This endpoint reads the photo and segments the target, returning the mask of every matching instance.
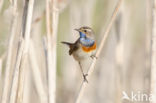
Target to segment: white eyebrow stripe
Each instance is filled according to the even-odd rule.
[[[93,30],[86,28],[88,29],[84,29],[90,32]]]

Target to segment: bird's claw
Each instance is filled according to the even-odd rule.
[[[92,55],[90,56],[93,60],[94,58],[97,59],[99,58],[95,56],[97,55]]]
[[[87,74],[83,74],[84,82],[87,82],[88,84],[88,81],[86,77],[89,75]]]

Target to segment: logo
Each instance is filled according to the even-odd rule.
[[[135,92],[132,91],[132,93],[131,91],[129,96],[124,90],[122,93],[122,100],[126,100],[134,102],[145,102],[149,101],[150,102],[156,99],[156,97],[152,94],[147,94],[139,91]]]

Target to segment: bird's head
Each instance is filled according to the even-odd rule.
[[[85,37],[89,38],[92,38],[93,40],[94,36],[94,32],[90,27],[84,26],[78,29],[74,29],[79,32],[80,36],[80,38],[87,38]]]

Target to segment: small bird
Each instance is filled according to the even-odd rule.
[[[79,32],[80,37],[75,41],[75,43],[64,42],[64,41],[60,43],[62,43],[68,45],[70,49],[69,50],[69,55],[72,55],[76,61],[78,61],[83,77],[85,82],[88,82],[86,78],[86,76],[89,74],[84,74],[81,63],[81,61],[88,58],[89,57],[91,57],[93,60],[94,56],[96,58],[95,54],[96,48],[96,44],[94,36],[94,32],[90,27],[84,26],[78,29],[74,29]]]

